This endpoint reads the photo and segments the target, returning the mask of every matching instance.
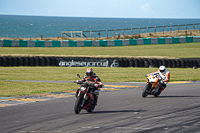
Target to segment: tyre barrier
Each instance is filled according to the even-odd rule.
[[[46,56],[48,57],[43,56],[23,57],[4,56],[0,56],[0,66],[5,67],[24,66],[67,66],[66,64],[62,65],[60,65],[61,60],[62,61],[68,61],[68,64],[72,63],[71,64],[70,66],[84,66],[82,65],[89,66],[95,66],[114,67],[158,67],[162,65],[163,65],[170,68],[187,68],[200,67],[200,58],[191,58],[171,59],[164,59],[144,58],[102,58],[82,57],[52,57]],[[85,62],[89,61],[89,65],[85,63]]]

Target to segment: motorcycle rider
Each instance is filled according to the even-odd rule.
[[[161,92],[166,88],[168,83],[170,79],[170,73],[168,69],[164,66],[162,66],[164,65],[160,66],[158,70],[156,72],[150,73],[153,74],[159,74],[161,78],[160,84],[161,82],[160,91]]]
[[[92,87],[94,87],[93,91],[88,93],[90,95],[92,93],[94,94],[95,102],[94,104],[97,105],[98,96],[99,96],[100,87],[102,87],[101,79],[95,74],[92,68],[87,68],[85,73],[87,74],[81,79],[83,80],[76,80],[76,83],[79,84],[80,84],[87,81],[92,83],[89,85]],[[75,98],[76,97],[77,97],[79,90],[80,89],[76,90]]]

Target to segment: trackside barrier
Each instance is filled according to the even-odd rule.
[[[30,40],[0,40],[0,47],[92,47],[90,46],[98,47],[117,46],[122,46],[137,45],[156,44],[168,44],[185,43],[196,42],[200,42],[200,36],[182,36],[180,37],[175,37],[157,38],[146,38],[132,39],[114,40],[93,40],[77,41],[67,40],[55,41],[51,40],[47,41],[34,40],[36,41]]]
[[[76,67],[87,66],[106,67],[158,67],[161,65],[165,65],[166,67],[175,68],[187,68],[200,67],[200,58],[196,58],[168,59],[162,59],[134,58],[102,58],[82,57],[52,57],[46,56],[48,57],[43,56],[23,57],[4,56],[0,56],[0,66],[6,67],[9,66],[55,66]]]

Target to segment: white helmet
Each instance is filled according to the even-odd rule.
[[[165,66],[161,66],[160,65],[159,70],[162,74],[165,72],[166,68]]]

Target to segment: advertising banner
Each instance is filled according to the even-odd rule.
[[[64,59],[60,59],[59,64],[59,66],[72,67],[119,67],[119,62],[116,60],[108,59],[110,60],[106,59],[95,59],[97,58],[93,59],[77,59],[79,58],[73,59],[66,58]]]

